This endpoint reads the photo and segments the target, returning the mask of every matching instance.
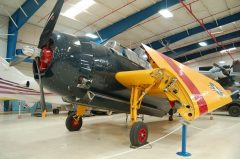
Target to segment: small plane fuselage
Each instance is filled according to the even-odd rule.
[[[42,80],[44,87],[62,96],[65,101],[71,103],[78,103],[122,111],[129,111],[129,100],[131,92],[126,88],[116,81],[115,76],[116,72],[125,71],[147,69],[142,66],[128,59],[126,55],[120,56],[115,50],[105,46],[96,44],[87,39],[82,37],[78,37],[66,34],[56,32],[51,35],[50,49],[53,51],[53,59],[46,69],[42,73]],[[169,112],[170,108],[167,100],[161,100],[158,98],[147,96],[143,102],[142,112],[148,114],[158,116],[162,116]],[[93,101],[84,100],[88,91],[93,92],[96,96]],[[34,61],[33,66],[34,76],[37,81],[38,79],[36,64]]]

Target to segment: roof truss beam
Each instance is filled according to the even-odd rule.
[[[106,41],[128,29],[142,21],[157,13],[159,10],[168,8],[173,6],[177,4],[179,4],[179,0],[162,0],[146,8],[127,17],[105,28],[100,30],[96,33],[94,33],[100,37],[101,38],[96,41],[98,43],[103,43]]]
[[[199,52],[192,53],[192,54],[176,58],[174,59],[177,60],[179,62],[184,63],[182,62],[187,62],[187,61],[202,57],[203,56],[214,53],[219,52],[222,50],[222,47],[215,47],[217,48],[213,48]],[[240,41],[226,45],[223,46],[227,49],[234,47],[240,47]]]
[[[205,30],[200,26],[198,26],[193,28],[186,30],[188,31],[183,31],[170,36],[166,37],[162,39],[163,41],[171,43],[171,44],[184,39],[190,36],[195,35],[199,33],[205,32]],[[224,25],[240,20],[240,12],[234,14],[233,15],[227,16],[223,18],[205,24],[206,29],[213,29],[218,27]],[[149,46],[150,46],[157,50],[162,48],[165,46],[159,41],[161,40],[157,40],[155,41],[150,43]]]
[[[166,55],[171,57],[175,57],[188,52],[189,51],[197,49],[201,47],[198,42],[196,43],[194,43],[180,48],[174,49],[175,50],[165,52]],[[240,37],[240,30],[236,31],[223,35],[216,37],[216,39],[218,42],[222,42],[228,40]],[[214,44],[215,44],[215,41],[211,38],[203,41],[209,45]]]

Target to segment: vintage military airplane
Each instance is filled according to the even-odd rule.
[[[58,0],[41,35],[38,48],[41,52],[39,56],[34,52],[26,57],[35,57],[33,65],[34,78],[39,82],[40,88],[44,87],[62,96],[65,102],[72,103],[78,105],[75,112],[69,115],[66,120],[66,126],[69,131],[75,131],[80,130],[82,123],[82,115],[86,106],[105,108],[125,112],[130,112],[131,122],[130,141],[133,146],[139,146],[143,145],[147,142],[148,134],[147,126],[142,122],[137,122],[137,117],[138,113],[161,117],[167,114],[173,107],[176,108],[183,118],[188,121],[192,121],[203,115],[231,102],[232,100],[230,93],[225,90],[222,86],[215,81],[199,73],[152,49],[145,45],[142,45],[143,52],[138,54],[129,49],[123,47],[114,42],[110,42],[103,45],[97,44],[85,37],[75,36],[53,31],[64,2],[64,0]],[[44,93],[41,88],[41,102],[44,108]]]
[[[40,93],[38,84],[34,79],[34,78],[27,76],[22,73],[14,67],[9,67],[9,63],[4,59],[0,56],[0,100],[12,100],[16,99],[20,100],[24,100],[30,105],[39,101],[39,97]],[[68,103],[63,102],[61,96],[59,96],[49,91],[45,90],[46,92],[46,101],[50,103],[52,103],[53,109],[53,113],[58,113],[59,111],[58,107],[62,105],[68,105]]]
[[[226,89],[239,89],[240,87],[240,60],[234,60],[231,66],[229,65],[225,65],[221,66],[218,64],[214,63],[213,66],[209,66],[199,67],[199,72],[200,72],[205,75],[217,81]]]
[[[231,66],[229,65],[225,65],[221,66],[218,64],[214,63],[213,66],[209,66],[199,67],[199,72],[213,79],[219,83],[220,83],[223,88],[229,90],[230,90],[233,92],[239,90],[240,90],[240,61],[238,60],[234,60]],[[233,101],[225,106],[217,110],[221,110],[228,111],[229,115],[233,117],[237,117],[240,116],[240,93],[236,93],[236,94],[232,96]]]

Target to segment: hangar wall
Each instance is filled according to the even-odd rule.
[[[27,23],[19,30],[19,33],[17,41],[17,47],[15,48],[19,49],[23,48],[21,47],[25,45],[32,46],[36,46],[38,45],[38,41],[41,33],[43,29],[38,26]]]
[[[8,17],[4,16],[1,15],[0,18],[0,56],[4,58],[6,57],[7,45],[7,36],[5,35],[1,35],[3,34],[7,34],[8,32]]]
[[[38,42],[41,32],[42,32],[42,28],[38,26],[27,23],[19,30],[18,36],[16,49],[22,49],[22,47],[27,45],[30,46],[35,46],[35,48],[38,44]],[[20,70],[21,70],[22,73],[29,76],[33,76],[32,73],[32,67],[31,63],[22,63],[16,66],[16,68]]]
[[[42,32],[42,28],[39,27],[28,23],[27,23],[19,30],[16,49],[22,49],[22,46],[26,45],[33,46],[37,46],[39,37],[40,37],[40,33]],[[8,22],[9,18],[6,16],[0,16],[0,56],[4,58],[6,57],[7,49],[7,36],[1,34],[8,34]],[[20,70],[21,70],[21,72],[29,76],[32,76],[32,68],[31,63],[22,63],[15,67]]]

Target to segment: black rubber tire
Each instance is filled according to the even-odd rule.
[[[148,129],[146,124],[142,122],[137,122],[133,124],[131,129],[130,132],[130,138],[131,146],[138,147],[146,144],[147,143],[148,135]],[[139,131],[144,130],[145,132],[143,139],[144,138],[142,141],[139,139],[139,136],[141,132]]]
[[[229,107],[228,111],[230,116],[235,117],[236,117],[240,116],[240,106],[236,105],[233,105]]]
[[[78,123],[74,123],[74,119],[75,121],[74,116],[76,115],[74,111],[73,113],[72,113],[69,115],[68,116],[66,119],[65,123],[66,127],[69,131],[79,131],[82,126],[82,117],[79,117]]]
[[[171,114],[169,117],[169,121],[173,121],[173,116]]]
[[[61,110],[57,109],[53,109],[53,114],[59,114],[59,111]]]

